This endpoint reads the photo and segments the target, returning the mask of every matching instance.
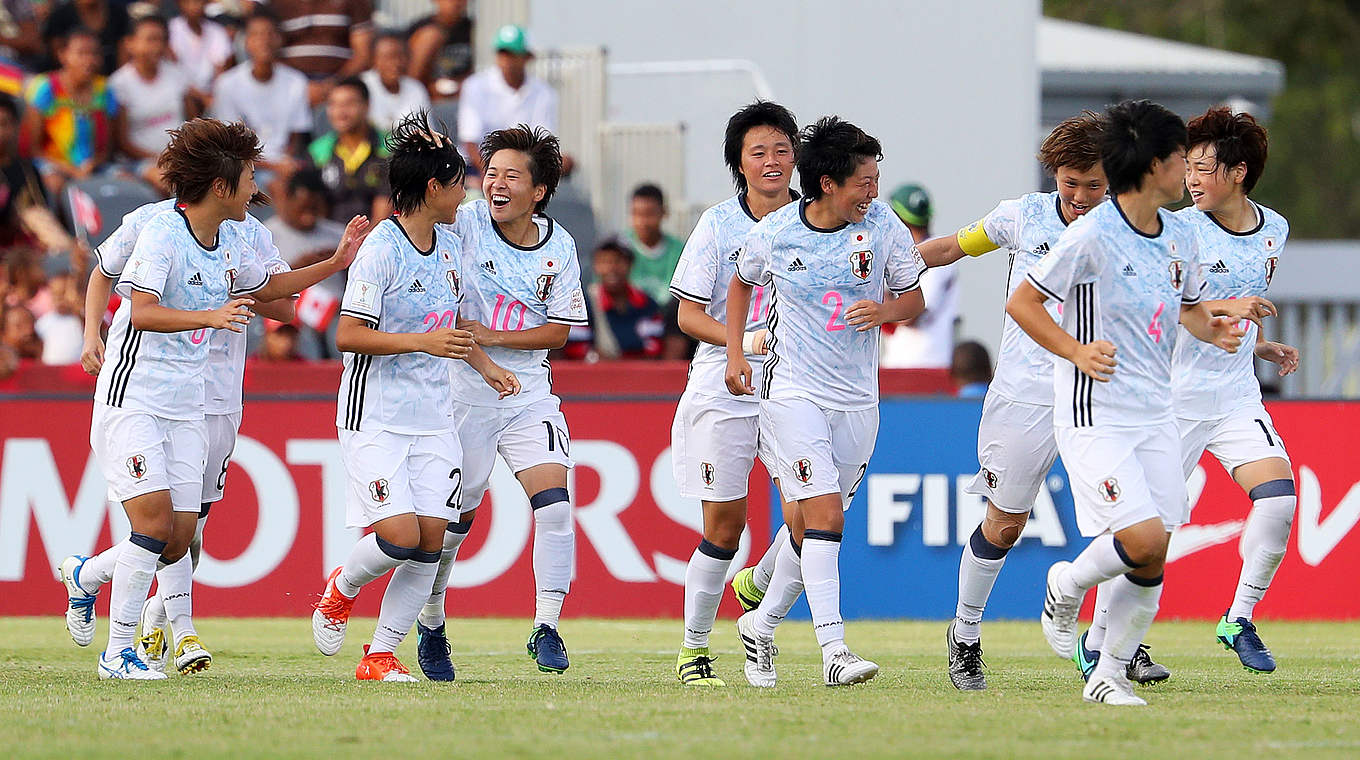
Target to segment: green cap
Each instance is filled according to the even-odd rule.
[[[930,196],[926,189],[920,185],[912,183],[901,186],[894,191],[890,199],[890,205],[898,216],[906,223],[913,226],[922,227],[927,226],[932,216],[932,204]]]
[[[497,52],[504,51],[520,55],[529,55],[531,51],[527,33],[522,27],[512,24],[501,26],[497,33],[494,47]]]

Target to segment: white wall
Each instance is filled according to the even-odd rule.
[[[531,0],[529,26],[536,42],[544,48],[598,43],[607,47],[611,63],[743,58],[755,63],[768,81],[776,99],[791,108],[803,124],[831,112],[856,123],[884,143],[883,196],[903,181],[916,180],[927,186],[936,200],[935,234],[951,231],[984,214],[998,201],[1034,189],[1039,95],[1035,42],[1039,0],[634,0]],[[633,76],[610,78],[609,118],[624,121],[681,121],[687,125],[688,193],[692,202],[713,203],[732,193],[721,155],[722,127],[731,112],[754,97],[754,90],[736,75],[639,80]],[[999,338],[1007,265],[1004,254],[962,263],[961,336],[980,338],[995,351]]]

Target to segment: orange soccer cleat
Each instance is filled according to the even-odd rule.
[[[418,679],[411,675],[408,669],[390,652],[384,652],[369,654],[369,645],[364,645],[364,655],[356,669],[356,679],[361,680],[370,680],[388,682],[417,682]]]

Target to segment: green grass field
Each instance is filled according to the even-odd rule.
[[[0,618],[0,756],[71,758],[363,757],[402,758],[594,757],[721,758],[824,757],[1012,757],[1061,758],[1360,757],[1360,624],[1263,623],[1261,631],[1281,663],[1273,676],[1250,675],[1212,641],[1212,623],[1158,623],[1150,636],[1154,657],[1173,668],[1172,680],[1142,692],[1152,704],[1144,709],[1082,704],[1075,668],[1051,655],[1035,623],[988,623],[984,632],[990,691],[959,694],[944,674],[943,622],[852,622],[848,626],[850,644],[884,668],[878,680],[837,691],[820,686],[820,661],[807,623],[790,622],[780,631],[779,688],[767,692],[745,686],[734,625],[722,620],[713,640],[718,669],[731,685],[723,690],[686,689],[672,677],[679,622],[567,620],[563,627],[573,666],[563,677],[538,673],[522,647],[529,623],[521,620],[456,620],[449,622],[460,679],[452,684],[381,685],[354,681],[353,668],[374,621],[354,620],[346,647],[332,659],[313,650],[308,620],[202,620],[198,630],[216,658],[211,671],[156,684],[97,681],[94,648],[81,650],[71,643],[58,618]],[[412,640],[398,654],[416,670]]]

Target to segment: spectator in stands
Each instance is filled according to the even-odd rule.
[[[587,287],[590,327],[572,329],[566,349],[570,358],[603,359],[656,359],[662,355],[664,325],[660,308],[648,294],[630,284],[630,270],[636,256],[631,248],[615,238],[598,244],[591,259],[596,280]]]
[[[332,200],[331,219],[344,223],[361,213],[379,221],[390,215],[392,210],[388,195],[385,160],[389,154],[385,142],[385,135],[369,124],[369,90],[359,78],[351,77],[338,83],[327,96],[327,117],[333,130],[313,141],[309,149],[312,160],[321,171]]]
[[[0,0],[0,57],[7,58],[25,69],[36,70],[41,67],[46,56],[46,52],[40,32],[41,24],[37,11],[40,6],[32,0]]]
[[[69,365],[79,363],[83,345],[83,298],[78,281],[68,269],[59,272],[48,279],[47,288],[50,309],[36,318],[34,329],[43,346],[41,359],[44,364],[55,365]]]
[[[104,76],[99,74],[100,56],[97,38],[89,30],[75,29],[59,43],[60,69],[33,77],[27,89],[28,108],[23,118],[23,140],[50,192],[56,196],[68,181],[88,178],[107,164],[111,157],[113,122],[118,110],[115,98]]]
[[[284,46],[281,50],[282,61],[304,73],[309,81],[308,91],[309,105],[316,106],[324,102],[330,90],[345,78],[356,76],[369,68],[373,33],[373,0],[268,0],[268,5],[277,19],[284,38]]]
[[[964,341],[953,348],[950,375],[952,380],[958,388],[957,395],[961,398],[984,398],[993,376],[992,365],[988,351],[981,343],[974,341]]]
[[[168,130],[177,128],[184,123],[188,106],[189,81],[179,66],[165,57],[168,47],[168,26],[163,18],[152,15],[136,20],[126,44],[129,60],[109,78],[109,85],[120,108],[115,121],[115,134],[120,152],[133,162],[132,173],[153,186],[164,195],[169,195],[170,189],[163,181],[156,160],[169,141]]]
[[[179,14],[170,20],[168,25],[169,47],[187,77],[196,97],[200,97],[204,102],[199,105],[199,111],[208,109],[207,99],[212,91],[213,81],[230,67],[234,52],[231,38],[226,28],[219,23],[207,19],[205,14],[206,0],[178,0]]]
[[[107,77],[118,68],[120,45],[129,32],[131,26],[126,3],[119,0],[68,0],[57,4],[53,7],[43,26],[42,36],[54,57],[53,61],[60,66],[62,41],[78,30],[85,30],[91,33],[96,41],[97,53],[97,73]]]
[[[631,283],[646,292],[659,304],[665,304],[671,300],[669,286],[684,247],[684,241],[663,231],[662,223],[667,213],[663,192],[656,184],[641,184],[633,191],[630,208],[630,228],[623,241],[630,246],[637,256],[632,267]]]
[[[361,78],[369,92],[369,120],[376,128],[384,132],[390,131],[400,119],[414,112],[430,107],[431,101],[425,86],[418,80],[405,75],[409,58],[405,34],[386,31],[376,35],[373,45],[373,68],[362,73]]]
[[[43,345],[35,330],[35,320],[28,308],[21,304],[7,306],[4,310],[3,323],[0,327],[0,344],[12,349],[20,359],[31,360],[41,360]]]
[[[463,83],[474,71],[473,23],[467,12],[467,0],[434,0],[435,13],[420,19],[411,25],[409,34],[411,58],[407,73],[425,85],[431,98],[438,100],[457,98]]]
[[[532,127],[541,126],[557,134],[558,94],[547,82],[528,73],[527,66],[533,55],[527,34],[523,28],[513,25],[500,27],[495,40],[496,65],[473,74],[464,82],[460,96],[457,123],[458,137],[478,174],[484,169],[478,146],[483,137],[490,132],[523,123]],[[563,154],[563,174],[569,173],[572,162],[568,156]]]
[[[45,207],[47,198],[36,168],[33,163],[19,154],[18,141],[20,115],[18,101],[7,95],[0,95],[0,250],[35,245],[37,240],[24,228],[21,217],[21,211],[32,206]]]
[[[277,199],[277,214],[264,223],[273,235],[274,242],[284,260],[295,269],[311,265],[331,256],[342,238],[345,226],[328,218],[331,208],[328,192],[319,170],[309,167],[298,171],[287,181],[285,191]],[[344,292],[346,277],[341,271],[304,292],[297,309],[302,326],[299,337],[300,352],[307,358],[341,358],[334,347],[333,332],[341,298]]]
[[[956,263],[943,267],[933,268],[922,275],[921,286],[927,303],[926,310],[915,319],[896,325],[886,325],[882,333],[881,363],[883,367],[945,369],[951,365],[959,294]],[[918,243],[929,237],[929,224],[933,213],[931,199],[925,188],[917,184],[907,184],[898,188],[890,197],[890,205]]]
[[[307,102],[307,79],[301,72],[277,62],[281,38],[274,20],[261,10],[244,23],[244,44],[249,60],[230,69],[216,80],[213,91],[213,116],[224,121],[242,121],[259,135],[264,150],[258,166],[286,177],[296,169],[294,158],[305,154],[306,138],[312,128],[312,117]]]
[[[278,362],[290,362],[299,361],[304,358],[299,351],[299,331],[293,324],[280,322],[268,318],[265,322],[265,337],[258,358],[263,361]]]

